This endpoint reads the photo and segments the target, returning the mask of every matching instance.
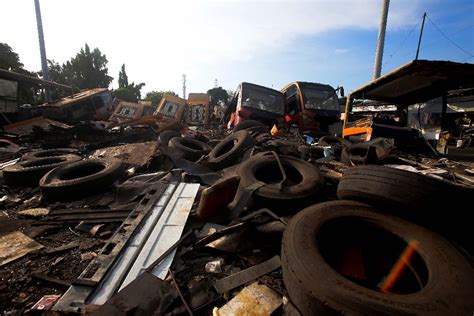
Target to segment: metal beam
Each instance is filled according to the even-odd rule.
[[[52,87],[64,90],[72,90],[74,89],[70,86],[65,85],[57,83],[50,81],[44,80],[37,78],[28,76],[10,71],[2,69],[0,69],[0,79],[3,79],[17,82],[22,83],[22,82],[39,85],[46,87]]]

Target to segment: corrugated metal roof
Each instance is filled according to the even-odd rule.
[[[462,87],[467,87],[474,84],[474,64],[460,63],[445,61],[415,60],[386,74],[351,92],[351,97],[355,98],[375,100],[390,102],[407,105],[432,99],[441,95],[449,90],[458,89]]]

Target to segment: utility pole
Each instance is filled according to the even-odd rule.
[[[42,22],[41,12],[39,0],[34,0],[36,15],[38,33],[41,59],[42,71],[43,79],[48,81],[49,79],[49,75],[47,61],[45,46],[43,29]],[[51,102],[51,98],[50,91],[48,87],[46,87],[45,90],[45,97],[47,102]]]
[[[216,77],[214,83],[214,88],[218,88],[218,80]]]
[[[186,74],[184,74],[182,75],[183,89],[183,99],[186,99]]]
[[[374,74],[373,79],[377,79],[381,74],[381,70],[383,54],[385,37],[387,21],[390,0],[383,0],[383,5],[380,25],[379,29],[377,45],[376,52],[374,68]]]
[[[426,11],[423,16],[422,24],[420,32],[418,44],[416,54],[415,60],[418,60],[419,53],[422,37],[426,16]]]

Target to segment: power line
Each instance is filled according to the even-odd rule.
[[[406,42],[410,36],[418,26],[422,20],[421,18],[416,25],[415,25],[401,42],[399,46],[390,54],[387,60],[384,64],[383,66],[386,66],[391,59],[402,47]]]
[[[448,37],[435,23],[431,20],[429,16],[427,16],[428,19],[433,25],[441,34],[444,37],[455,46],[462,51],[471,57],[474,57],[474,55],[465,49],[460,46],[455,42]]]
[[[474,27],[474,24],[472,24],[457,31],[449,35],[447,35],[451,37],[465,31]],[[422,45],[422,47],[426,52],[426,50],[428,47],[432,47],[432,45],[439,42],[438,38],[437,40],[433,40],[424,45]],[[412,54],[412,52],[409,52],[401,56],[402,59]],[[471,56],[464,60],[463,61],[463,62],[467,60],[472,58],[472,56]]]

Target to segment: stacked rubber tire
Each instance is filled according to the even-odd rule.
[[[409,171],[379,165],[361,165],[346,169],[338,185],[337,194],[340,201],[326,202],[307,207],[292,218],[284,233],[282,245],[282,266],[284,282],[290,298],[302,315],[328,315],[339,314],[362,315],[471,315],[474,310],[474,264],[469,253],[473,251],[469,216],[466,207],[472,203],[473,191],[444,180]],[[359,163],[366,164],[368,157],[362,153]],[[355,148],[343,144],[346,155],[352,152],[347,148]],[[351,166],[357,158],[351,153]],[[363,144],[357,148],[365,148]]]
[[[16,187],[34,187],[39,185],[39,180],[48,172],[53,169],[62,165],[78,161],[82,159],[79,155],[75,155],[76,151],[69,149],[57,149],[55,150],[45,150],[28,153],[22,156],[21,161],[15,164],[8,166],[3,169],[3,177],[6,185]]]
[[[328,315],[339,314],[362,315],[470,315],[474,309],[474,302],[472,298],[474,291],[474,269],[471,261],[443,238],[428,230],[399,218],[381,214],[370,206],[358,202],[348,201],[337,201],[318,204],[305,209],[292,218],[284,233],[282,248],[282,263],[284,282],[292,301],[303,315]],[[386,293],[367,288],[344,276],[329,264],[320,241],[323,235],[327,234],[328,228],[346,221],[354,224],[361,223],[368,224],[385,231],[392,237],[409,244],[416,240],[416,252],[425,264],[426,272],[420,276],[422,289],[409,293]],[[340,234],[329,239],[329,245],[333,246],[332,251],[337,251],[333,239],[345,239],[349,244],[355,236]],[[372,244],[379,241],[375,238],[371,238]],[[382,250],[385,245],[381,243]]]
[[[65,148],[59,148],[55,149],[36,151],[23,155],[20,162],[6,167],[2,171],[5,184],[12,187],[40,187],[43,197],[49,201],[71,201],[102,192],[112,185],[122,175],[121,161],[118,159],[83,159],[78,155],[76,150]]]

